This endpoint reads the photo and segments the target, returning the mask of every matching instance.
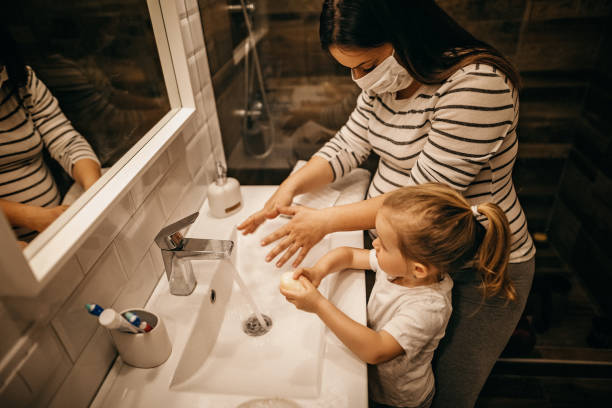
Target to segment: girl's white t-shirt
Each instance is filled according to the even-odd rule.
[[[378,266],[375,250],[371,250],[369,258],[371,269],[376,272],[376,280],[367,305],[368,326],[376,331],[385,330],[404,348],[404,353],[389,361],[368,367],[369,396],[375,401],[392,406],[415,407],[425,400],[434,387],[434,377],[431,365],[431,360],[440,340],[443,336],[452,311],[451,292],[453,285],[452,279],[446,274],[441,281],[431,285],[414,287],[405,287],[391,282],[389,276]]]

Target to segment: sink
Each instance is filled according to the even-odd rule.
[[[286,218],[266,222],[253,234],[244,236],[233,231],[232,238],[236,243],[232,261],[213,261],[218,264],[210,283],[208,296],[204,296],[194,324],[174,374],[170,388],[177,391],[297,398],[316,398],[320,392],[324,326],[316,315],[298,310],[279,293],[278,287],[281,273],[291,269],[291,260],[280,269],[264,261],[265,255],[274,246],[262,247],[259,243],[263,237],[286,223]],[[233,264],[262,314],[271,318],[272,326],[268,332],[260,336],[250,336],[243,331],[243,322],[255,314],[247,296],[233,278]],[[313,264],[331,248],[327,237],[311,249],[302,265],[308,266]],[[194,267],[204,264],[210,267],[210,261],[195,261]],[[325,296],[327,289],[325,279],[320,288]]]

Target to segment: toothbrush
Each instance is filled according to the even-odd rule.
[[[100,315],[98,319],[100,324],[105,327],[109,329],[118,329],[121,331],[135,333],[141,332],[123,317],[119,313],[112,309],[105,309]]]
[[[104,311],[104,309],[98,305],[94,303],[90,304],[89,303],[85,305],[85,307],[89,313],[93,315],[98,316]]]
[[[125,312],[123,315],[125,319],[135,326],[144,331],[144,332],[148,332],[152,330],[152,326],[145,321],[141,320],[139,316],[132,312]]]

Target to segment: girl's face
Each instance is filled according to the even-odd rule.
[[[388,219],[384,214],[385,210],[377,212],[375,224],[378,236],[373,242],[373,246],[376,251],[376,255],[380,268],[384,270],[388,275],[395,277],[406,277],[413,278],[414,263],[404,258],[400,251],[398,237],[396,233]]]
[[[393,53],[393,48],[391,44],[387,43],[377,47],[360,49],[356,48],[352,49],[343,49],[332,45],[329,49],[331,55],[341,64],[351,69],[354,78],[358,79],[370,72],[379,64]]]

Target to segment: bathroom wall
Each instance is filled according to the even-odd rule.
[[[206,194],[206,186],[212,178],[215,159],[224,156],[215,104],[213,97],[205,97],[207,88],[210,93],[211,83],[197,1],[176,0],[180,13],[182,34],[189,62],[191,81],[196,96],[197,114],[176,139],[107,213],[105,218],[92,235],[83,243],[37,298],[0,297],[0,407],[66,407],[75,408],[88,406],[117,356],[110,337],[84,309],[84,303],[95,303],[118,310],[144,306],[164,270],[160,252],[152,240],[163,226],[200,208]]]
[[[609,18],[595,70],[590,77],[590,82],[582,113],[577,123],[580,127],[580,131],[575,140],[561,180],[559,192],[550,225],[550,237],[562,257],[579,275],[601,307],[601,314],[612,317],[612,299],[609,293],[609,283],[612,279],[612,255],[609,250],[612,237],[612,123],[609,110],[612,105],[612,35],[611,20]]]

